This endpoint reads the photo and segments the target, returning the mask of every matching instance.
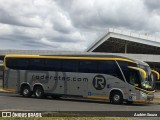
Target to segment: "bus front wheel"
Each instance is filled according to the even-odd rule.
[[[22,92],[21,92],[24,97],[31,97],[32,94],[30,89],[29,86],[25,86],[22,88]]]
[[[37,98],[43,98],[44,96],[44,91],[42,87],[40,86],[38,86],[34,88],[34,96]]]
[[[122,104],[123,102],[123,96],[121,92],[116,91],[112,93],[110,99],[113,104]]]

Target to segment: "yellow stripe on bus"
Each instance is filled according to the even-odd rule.
[[[153,70],[150,71],[154,72],[157,76],[157,79],[160,79],[160,75],[157,71]]]
[[[85,98],[94,99],[99,99],[108,100],[109,98],[102,96],[88,96]]]
[[[137,67],[129,66],[127,67],[130,68],[138,70],[142,72],[143,73],[143,77],[146,78],[147,77],[146,74],[145,70],[142,69]]]
[[[133,100],[133,102],[140,103],[144,103],[148,101],[144,100]]]
[[[66,55],[62,56],[47,56],[33,55],[6,55],[5,58],[46,58],[50,59],[54,58],[55,59],[74,59],[89,60],[116,60],[129,62],[133,62],[136,63],[133,61],[128,59],[115,57],[111,58],[103,57],[79,57],[75,56],[77,57],[71,56],[64,56]]]
[[[156,90],[150,91],[149,91],[142,89],[138,87],[134,87],[138,89],[136,90],[139,90],[143,92],[152,93],[156,92],[154,91]]]

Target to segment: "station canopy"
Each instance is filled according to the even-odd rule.
[[[149,35],[147,34],[139,34],[131,32],[119,30],[117,29],[109,28],[107,32],[105,33],[91,44],[87,49],[86,52],[101,52],[106,53],[104,52],[111,53],[115,53],[118,55],[120,55],[136,59],[147,62],[152,68],[158,69],[159,72],[160,70],[160,39]]]
[[[110,28],[107,32],[91,44],[86,51],[89,52],[99,52],[116,53],[120,53],[137,54],[149,54],[154,55],[152,54],[159,55],[160,55],[160,39],[155,38],[157,37],[148,36],[150,35],[145,35],[134,33],[129,32],[127,31],[123,31],[115,29]]]

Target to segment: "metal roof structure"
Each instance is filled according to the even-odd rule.
[[[152,36],[139,34],[126,31],[119,30],[117,29],[109,28],[107,32],[91,44],[86,51],[89,52],[100,52],[117,53],[123,53],[140,54],[155,54],[160,55],[160,39],[157,38]]]
[[[117,29],[109,28],[107,32],[106,32],[100,37],[91,44],[86,51],[87,52],[97,52],[108,53],[112,53],[123,56],[147,62],[151,67],[160,71],[159,64],[160,66],[160,38],[157,38],[152,36],[141,34],[139,34],[131,32],[119,30]]]

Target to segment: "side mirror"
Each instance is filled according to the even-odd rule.
[[[159,78],[160,80],[160,75],[157,71],[153,70],[150,71],[154,74],[156,74],[158,80]]]
[[[142,76],[145,80],[147,76],[145,71],[143,69],[136,67],[128,66],[128,68],[136,70],[141,72],[142,74]]]

